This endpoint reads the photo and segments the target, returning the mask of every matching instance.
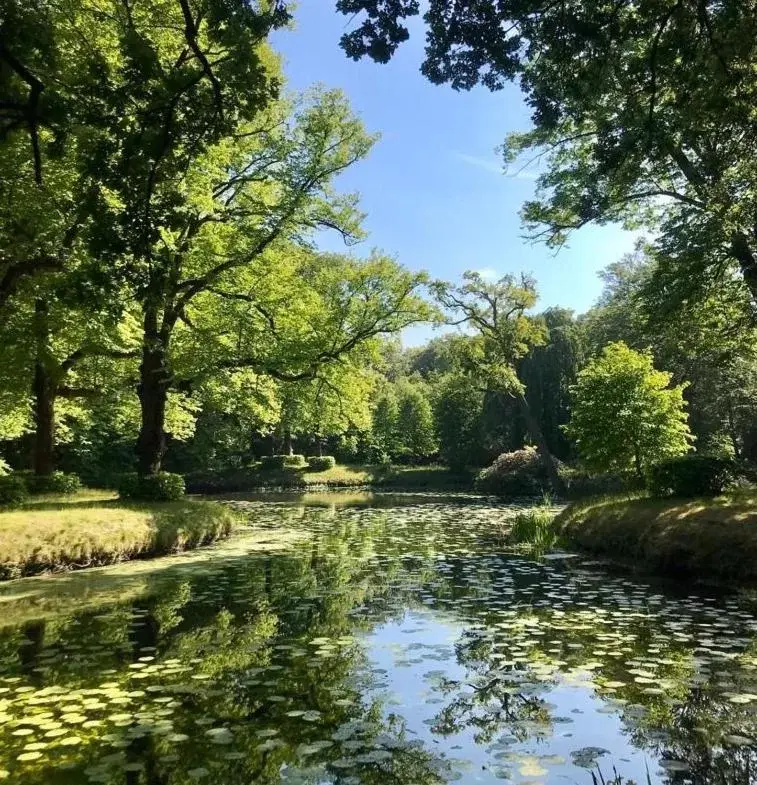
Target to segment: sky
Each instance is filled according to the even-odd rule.
[[[632,250],[636,235],[614,226],[585,227],[571,236],[568,246],[558,252],[525,238],[519,214],[522,204],[534,193],[534,173],[505,174],[496,150],[508,132],[530,128],[529,112],[517,85],[492,94],[483,87],[465,93],[429,83],[418,70],[423,56],[423,36],[420,28],[387,65],[348,59],[338,44],[350,20],[334,11],[335,0],[303,0],[295,11],[295,29],[276,33],[272,44],[282,55],[289,88],[298,91],[317,83],[343,90],[368,130],[382,135],[367,159],[352,166],[337,182],[341,189],[360,192],[368,239],[353,251],[366,254],[374,247],[391,254],[411,270],[427,270],[433,277],[456,281],[467,268],[495,278],[507,273],[529,272],[537,278],[540,296],[539,309],[557,305],[583,312],[589,308],[600,293],[602,284],[596,273]],[[412,328],[402,336],[406,345],[421,343],[431,337],[430,328]]]

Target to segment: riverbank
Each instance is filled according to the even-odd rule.
[[[174,502],[128,504],[120,502],[114,494],[106,491],[83,491],[70,496],[37,498],[17,509],[0,512],[0,580],[113,564],[129,560],[174,553],[206,545],[228,536],[232,531],[236,518],[231,509],[213,502],[188,499]]]
[[[569,505],[555,520],[555,528],[566,545],[603,557],[632,565],[637,568],[663,575],[696,579],[734,585],[749,585],[757,583],[757,492],[727,494],[714,499],[668,499],[646,498],[639,494],[590,500]]]
[[[399,466],[352,464],[348,465],[337,465],[330,469],[318,472],[298,469],[265,470],[257,466],[214,472],[200,472],[187,475],[185,479],[188,492],[207,495],[253,491],[268,488],[294,490],[328,488],[369,488],[403,490],[467,491],[473,488],[474,473],[454,473],[442,466]]]

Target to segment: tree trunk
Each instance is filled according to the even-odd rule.
[[[549,449],[540,426],[532,411],[524,393],[518,393],[516,396],[530,436],[536,444],[539,455],[546,471],[553,490],[560,495],[564,495],[565,487],[559,475],[556,463]]]
[[[33,468],[36,475],[49,475],[54,471],[55,461],[55,402],[56,396],[55,385],[43,362],[38,359],[35,364],[35,368],[33,384],[35,433],[34,438]]]
[[[141,425],[137,443],[138,471],[142,476],[159,473],[166,450],[165,417],[170,376],[167,364],[167,347],[165,337],[159,334],[157,327],[157,312],[151,309],[145,311],[144,326],[144,340],[138,392],[141,410]]]
[[[47,318],[48,314],[47,303],[42,299],[38,299],[35,304],[36,355],[32,388],[34,403],[34,421],[35,429],[33,453],[33,468],[36,475],[48,475],[53,472],[55,461],[55,402],[57,391],[57,385],[49,370],[49,331]]]
[[[289,455],[294,454],[293,443],[292,435],[289,429],[285,429],[284,434],[284,439],[283,450],[284,454]]]
[[[750,292],[752,299],[757,303],[757,253],[752,250],[748,237],[743,232],[735,232],[731,239],[731,254],[737,261],[739,265],[743,279]]]

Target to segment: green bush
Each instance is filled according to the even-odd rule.
[[[567,498],[572,500],[621,493],[632,489],[638,484],[636,480],[612,473],[590,474],[583,470],[572,467],[562,466],[559,471],[560,476],[565,486]]]
[[[306,464],[305,456],[300,454],[288,455],[290,454],[266,456],[261,458],[261,468],[264,470],[272,470],[295,469],[305,468]]]
[[[23,479],[30,494],[34,495],[45,494],[74,494],[82,488],[82,484],[80,478],[75,474],[59,471],[55,471],[47,475],[37,475],[33,473],[24,473]]]
[[[693,454],[663,461],[651,468],[648,479],[648,488],[656,496],[694,497],[701,496],[716,496],[724,492],[727,488],[735,483],[738,474],[736,465],[731,459]]]
[[[555,514],[550,510],[537,507],[517,513],[513,526],[507,539],[512,543],[530,545],[534,550],[544,551],[554,546],[557,540],[557,529],[555,523]]]
[[[184,478],[178,474],[166,472],[161,472],[154,475],[140,475],[136,473],[130,473],[122,476],[118,488],[119,496],[124,499],[144,501],[176,501],[185,495],[185,485]]]
[[[336,463],[336,459],[332,456],[311,456],[307,458],[307,468],[312,471],[326,471],[335,467]]]
[[[5,475],[0,477],[0,507],[8,507],[17,505],[28,499],[29,493],[26,484],[21,477],[14,475]]]
[[[482,492],[507,497],[520,497],[537,495],[550,488],[549,479],[545,468],[535,448],[527,447],[514,452],[501,454],[490,466],[480,472],[475,481],[475,488]]]

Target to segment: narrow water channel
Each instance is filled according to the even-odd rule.
[[[661,586],[621,577],[577,558],[532,560],[502,553],[497,532],[514,509],[471,497],[329,495],[305,497],[268,496],[229,501],[246,514],[251,528],[214,549],[150,563],[6,584],[0,593],[0,776],[8,783],[122,783],[128,785],[313,783],[416,785],[452,781],[467,783],[750,783],[757,782],[757,619],[739,602],[678,586]]]

